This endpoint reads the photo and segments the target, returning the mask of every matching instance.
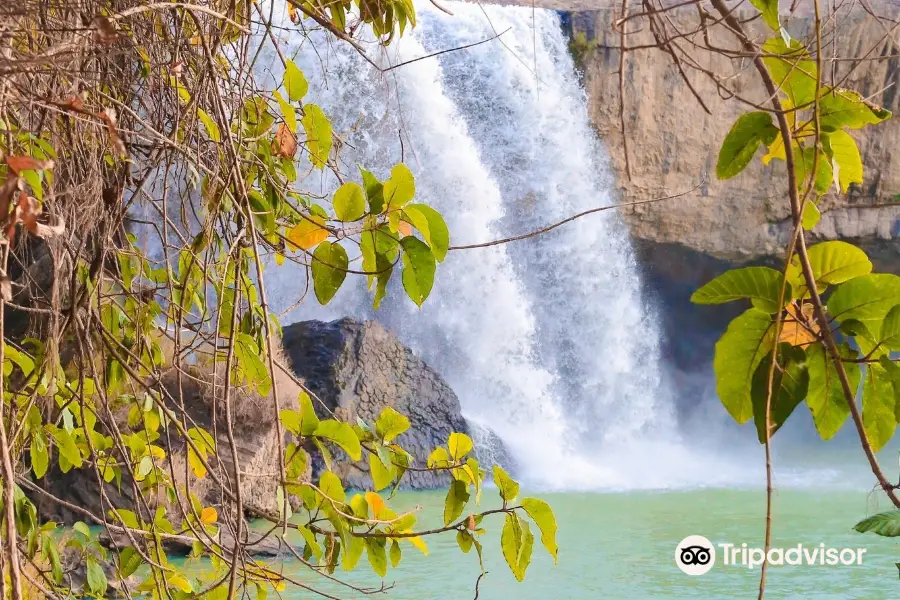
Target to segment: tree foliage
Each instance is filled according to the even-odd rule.
[[[317,302],[330,303],[351,274],[366,276],[377,309],[396,270],[409,299],[419,306],[428,299],[451,242],[442,214],[417,200],[414,174],[402,163],[386,174],[340,172],[338,135],[323,108],[307,100],[310,81],[269,32],[272,22],[260,4],[246,0],[194,3],[82,2],[77,13],[63,3],[24,0],[2,38],[9,52],[0,83],[0,210],[6,215],[0,301],[9,315],[3,337],[0,436],[3,450],[4,576],[14,600],[28,595],[105,597],[114,591],[133,597],[223,599],[279,593],[290,586],[310,587],[254,557],[245,514],[270,521],[268,537],[296,531],[303,542],[286,550],[321,574],[358,568],[363,553],[379,578],[398,565],[409,545],[427,554],[425,536],[454,532],[463,553],[475,546],[479,558],[489,515],[503,514],[502,551],[519,580],[529,565],[535,524],[545,547],[556,559],[555,520],[547,503],[527,498],[515,505],[507,493],[518,485],[503,472],[502,509],[479,510],[486,473],[474,456],[471,438],[455,432],[422,463],[397,442],[411,422],[389,407],[372,423],[315,413],[315,397],[283,369],[278,341],[280,326],[267,301],[265,276],[286,262],[307,270]],[[359,49],[353,34],[366,23],[384,45],[416,23],[410,0],[323,3],[288,1],[289,16],[299,26],[321,28]],[[126,507],[103,495],[101,512],[74,506],[82,519],[67,534],[64,549],[85,565],[85,582],[72,589],[57,546],[63,526],[47,520],[37,507],[61,503],[42,484],[74,470],[85,470],[132,499]],[[241,496],[243,475],[233,431],[263,422],[278,432],[272,506],[255,506]],[[411,468],[445,473],[449,481],[443,528],[421,531],[415,513],[399,513],[390,507],[393,494]],[[335,453],[368,465],[375,489],[351,493],[331,467]],[[303,188],[302,169],[333,172],[343,184],[323,197]],[[275,86],[256,82],[254,63],[262,50],[278,56],[284,74]],[[208,558],[212,567],[198,576],[166,556],[172,543],[191,546],[191,559]],[[198,419],[197,397],[212,403],[212,418]],[[323,458],[325,470],[312,478],[312,452]]]

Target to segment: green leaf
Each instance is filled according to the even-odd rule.
[[[444,515],[444,526],[449,525],[460,517],[470,497],[467,484],[460,480],[453,480],[449,487],[445,502]]]
[[[289,102],[285,100],[279,92],[276,89],[273,93],[278,103],[284,119],[284,123],[291,133],[296,133],[297,129],[297,124],[296,110]]]
[[[760,310],[770,313],[778,312],[783,306],[779,306],[778,299],[783,283],[783,274],[776,270],[766,267],[746,267],[728,271],[709,282],[695,292],[691,297],[691,301],[698,304],[719,304],[750,297],[754,306]],[[784,299],[785,303],[791,299],[791,287],[787,284]]]
[[[49,464],[49,456],[46,439],[42,431],[39,429],[33,432],[30,449],[31,462],[33,471],[36,478],[41,479],[47,471]]]
[[[827,91],[819,100],[820,126],[823,132],[833,132],[845,127],[853,129],[859,129],[868,125],[877,124],[891,117],[890,111],[869,103],[859,94],[850,90],[835,88]]]
[[[315,535],[307,527],[300,525],[295,526],[304,539],[309,550],[318,562],[322,556],[322,551],[321,547],[316,540]],[[309,489],[307,485],[305,489]]]
[[[770,28],[777,32],[780,28],[779,15],[779,0],[750,0],[750,3],[760,11],[763,19]]]
[[[415,194],[415,188],[414,177],[410,171],[402,162],[391,169],[391,177],[384,183],[383,190],[383,196],[387,206],[388,210],[399,208],[403,206],[412,200]]]
[[[533,498],[524,498],[521,502],[522,506],[541,531],[541,539],[542,543],[548,552],[553,558],[556,564],[558,561],[558,546],[556,540],[557,525],[555,517],[549,504],[544,501]]]
[[[500,466],[495,464],[492,469],[494,482],[497,485],[501,498],[507,503],[513,502],[519,493],[519,484],[511,478]]]
[[[872,532],[885,537],[900,537],[900,510],[895,510],[874,515],[861,521],[854,526],[855,531],[862,533]]]
[[[872,264],[865,253],[854,245],[841,241],[829,241],[811,246],[808,251],[809,262],[818,285],[823,284],[836,285],[872,272]]]
[[[357,184],[353,182],[347,182],[340,187],[334,194],[333,205],[337,218],[344,222],[350,222],[359,220],[365,213],[366,204],[362,188]]]
[[[802,218],[802,226],[804,230],[809,231],[815,228],[821,218],[821,212],[816,204],[809,200],[804,207]]]
[[[64,429],[60,429],[52,426],[48,426],[48,431],[56,442],[60,455],[68,461],[74,468],[81,468],[82,464],[82,459],[80,451],[71,435]]]
[[[219,128],[215,121],[204,111],[198,108],[198,116],[211,140],[217,143],[221,141],[221,136]]]
[[[458,530],[456,537],[457,543],[462,552],[467,554],[471,549],[474,539],[471,534],[466,531]]]
[[[823,134],[823,140],[826,151],[832,159],[838,174],[838,179],[842,192],[846,193],[852,183],[863,184],[863,166],[858,147],[854,139],[846,131],[839,130],[829,134]]]
[[[342,568],[346,571],[352,571],[358,563],[366,546],[364,538],[352,536],[348,536],[344,548],[342,559]]]
[[[395,569],[401,561],[402,552],[397,540],[391,540],[391,544],[389,553],[391,564]]]
[[[522,581],[531,558],[534,537],[527,522],[518,517],[515,513],[507,513],[501,536],[501,546],[504,557],[510,569],[518,581]]]
[[[777,129],[773,126],[771,115],[765,112],[751,112],[740,116],[729,131],[719,152],[716,170],[719,179],[729,179],[735,176],[745,169],[761,144],[767,140],[772,140],[777,133]]]
[[[366,194],[366,198],[372,214],[380,214],[384,209],[385,201],[384,203],[383,185],[371,172],[360,167],[360,171],[362,178]]]
[[[411,224],[420,231],[425,241],[431,248],[437,261],[443,261],[449,248],[449,231],[443,217],[435,209],[423,204],[409,204],[403,208],[403,219]]]
[[[94,594],[99,597],[103,597],[106,592],[108,584],[106,576],[102,568],[92,556],[88,555],[86,563],[86,577],[88,589]]]
[[[313,435],[318,427],[320,421],[314,410],[311,399],[306,391],[301,390],[298,396],[298,401],[300,408],[300,412],[287,409],[280,411],[280,417],[282,422],[288,430],[297,436],[306,436]]]
[[[381,577],[385,576],[387,571],[386,542],[385,538],[365,538],[365,543],[367,550],[368,559],[373,571]]]
[[[882,449],[894,434],[897,423],[895,412],[896,408],[896,400],[891,379],[882,365],[875,363],[869,363],[866,367],[866,376],[863,386],[862,402],[863,406],[863,423],[865,432],[873,451],[877,452]]]
[[[883,321],[879,340],[883,348],[895,351],[900,350],[900,304],[892,307],[888,312]]]
[[[303,73],[292,60],[287,59],[284,80],[284,86],[289,98],[292,102],[296,102],[302,99],[308,91],[309,85]]]
[[[405,236],[400,243],[403,250],[402,261],[403,265],[402,278],[403,286],[409,298],[419,306],[421,306],[432,290],[436,267],[435,256],[427,245],[413,236]]]
[[[812,415],[815,426],[821,438],[827,440],[833,437],[842,426],[851,412],[833,363],[820,344],[813,344],[807,350],[807,364],[809,375],[809,384],[806,402]],[[861,377],[861,370],[857,363],[844,363],[844,368],[849,380],[851,388],[855,392],[858,388]],[[847,358],[854,358],[856,353],[846,345],[841,345],[841,355]]]
[[[470,452],[472,451],[474,447],[471,438],[464,433],[452,432],[448,437],[448,444],[449,456],[454,462],[458,462]]]
[[[780,35],[769,39],[764,43],[762,48],[763,52],[774,56],[766,56],[762,59],[770,72],[774,85],[789,98],[792,106],[801,109],[813,102],[816,90],[816,76],[817,70],[815,62],[811,60],[808,53],[801,43],[795,40],[790,40],[789,46]]]
[[[295,443],[292,442],[287,445],[285,452],[285,463],[287,479],[291,481],[296,482],[305,476],[309,463],[309,458],[306,451]]]
[[[376,435],[388,443],[406,431],[410,426],[410,422],[408,418],[391,407],[385,407],[375,422],[375,427]]]
[[[880,365],[885,371],[892,384],[894,394],[895,408],[895,420],[900,425],[900,366],[893,362],[889,356],[881,356],[879,360]]]
[[[733,320],[715,346],[714,364],[719,398],[732,417],[739,423],[744,423],[753,416],[753,406],[751,393],[753,376],[762,359],[773,348],[773,325],[771,316],[755,308],[751,308]]]
[[[319,423],[315,431],[314,435],[319,438],[328,440],[336,444],[342,448],[352,460],[357,461],[361,459],[361,446],[358,438],[350,425],[342,421],[330,420],[324,420]]]
[[[376,453],[370,451],[368,460],[373,484],[375,491],[380,491],[390,485],[394,478],[394,471],[393,464],[389,467],[385,465]]]
[[[779,345],[778,362],[773,376],[769,420],[771,438],[786,421],[798,404],[806,398],[808,388],[809,378],[803,349],[785,344]],[[772,357],[770,353],[761,361],[756,370],[752,382],[751,395],[755,422],[760,443],[766,443],[766,409],[768,394],[768,383]]]
[[[450,456],[446,449],[442,447],[437,447],[429,456],[426,463],[429,468],[440,467],[444,467],[450,465]]]
[[[869,331],[876,332],[881,330],[881,322],[900,297],[900,277],[890,274],[869,274],[850,280],[836,288],[827,301],[827,307],[831,317],[840,322],[855,319],[863,323]]]
[[[346,495],[339,477],[334,473],[330,471],[326,471],[321,474],[319,482],[319,489],[329,498],[339,503],[344,503],[346,499]],[[331,503],[327,500],[323,499],[322,506],[331,506]]]
[[[338,242],[323,241],[316,248],[312,265],[312,274],[315,294],[320,304],[325,305],[332,299],[345,280],[349,263],[346,251]]]
[[[119,573],[124,578],[131,576],[143,563],[143,559],[134,547],[128,546],[121,551],[118,556],[119,562]]]
[[[818,160],[816,163],[816,157],[817,153],[811,148],[804,148],[795,161],[795,172],[797,176],[798,185],[801,186],[801,191],[805,189],[806,181],[813,171],[814,166],[816,174],[814,183],[816,193],[821,194],[826,193],[834,181],[832,165],[828,157],[821,152],[818,153]]]
[[[300,119],[307,137],[306,144],[309,154],[310,161],[314,167],[322,168],[326,165],[332,145],[332,125],[320,107],[314,104],[307,104],[304,108],[305,115]]]

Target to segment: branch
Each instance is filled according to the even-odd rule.
[[[586,210],[562,220],[534,231],[516,236],[480,243],[456,246],[450,246],[448,250],[463,250],[488,247],[518,241],[546,233],[560,226],[591,214],[628,206],[634,206],[658,202],[682,197],[692,193],[706,183],[705,174],[700,182],[692,188],[686,191],[673,195],[657,198],[624,203],[618,203]]]

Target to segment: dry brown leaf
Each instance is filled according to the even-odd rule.
[[[4,301],[12,301],[12,283],[8,276],[3,273],[0,277],[0,297]]]
[[[798,308],[796,302],[793,302],[787,306],[787,315],[784,319],[779,342],[787,342],[794,346],[803,346],[808,345],[816,341],[816,333],[818,333],[818,327],[813,316],[813,305],[810,303],[804,303]]]
[[[293,158],[297,151],[298,146],[296,137],[283,122],[279,126],[275,138],[275,150],[277,155],[286,158]]]
[[[68,110],[73,110],[79,112],[85,112],[84,101],[80,96],[72,96],[64,103],[63,103],[62,107]]]
[[[93,29],[93,39],[95,43],[102,44],[111,44],[115,42],[119,39],[120,35],[117,29],[115,22],[109,18],[104,16],[97,16],[92,20],[91,25]]]
[[[97,116],[106,122],[111,145],[114,150],[118,153],[120,157],[124,157],[127,153],[126,148],[118,133],[116,126],[116,113],[114,108],[108,108],[97,114]]]
[[[29,156],[7,156],[6,162],[10,170],[17,175],[24,170],[33,170],[37,171],[52,168],[54,164],[52,160],[39,160]]]
[[[412,236],[412,228],[410,224],[404,221],[400,221],[398,225],[398,231],[405,236]]]

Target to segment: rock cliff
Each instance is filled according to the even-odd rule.
[[[687,76],[709,112],[699,103],[667,54],[652,48],[626,53],[624,95],[626,128],[632,177],[627,179],[619,116],[618,70],[620,37],[612,25],[620,17],[614,8],[569,13],[574,50],[583,72],[591,119],[610,154],[623,202],[662,197],[688,190],[705,181],[695,193],[674,200],[625,208],[622,213],[638,242],[673,244],[731,262],[745,262],[782,253],[790,227],[783,162],[775,161],[765,168],[757,158],[748,170],[730,181],[716,181],[714,171],[718,148],[736,117],[748,108],[736,101],[722,98],[712,79],[686,67]],[[851,239],[884,260],[896,260],[900,230],[900,151],[900,120],[895,119],[855,134],[865,166],[865,185],[853,187],[847,196],[831,194],[823,200],[823,218],[812,234],[818,239]],[[879,60],[837,61],[827,75],[896,113],[900,100],[897,90],[900,62],[897,43],[883,31],[883,25],[861,10],[846,16],[837,35],[829,38],[826,50],[830,57],[875,57]],[[728,76],[728,85],[755,100],[764,101],[764,91],[757,74],[739,59],[732,60],[693,49],[691,43],[703,44],[699,34],[683,39],[682,48],[697,57],[703,67]],[[673,31],[690,31],[697,23],[697,11],[691,7],[669,12]],[[722,27],[711,27],[709,39],[713,46],[736,49],[734,37]],[[786,17],[786,28],[798,38],[810,30],[811,22],[808,16]],[[646,27],[627,36],[627,46],[653,45],[652,33]],[[748,27],[763,40],[764,25],[758,20]]]

